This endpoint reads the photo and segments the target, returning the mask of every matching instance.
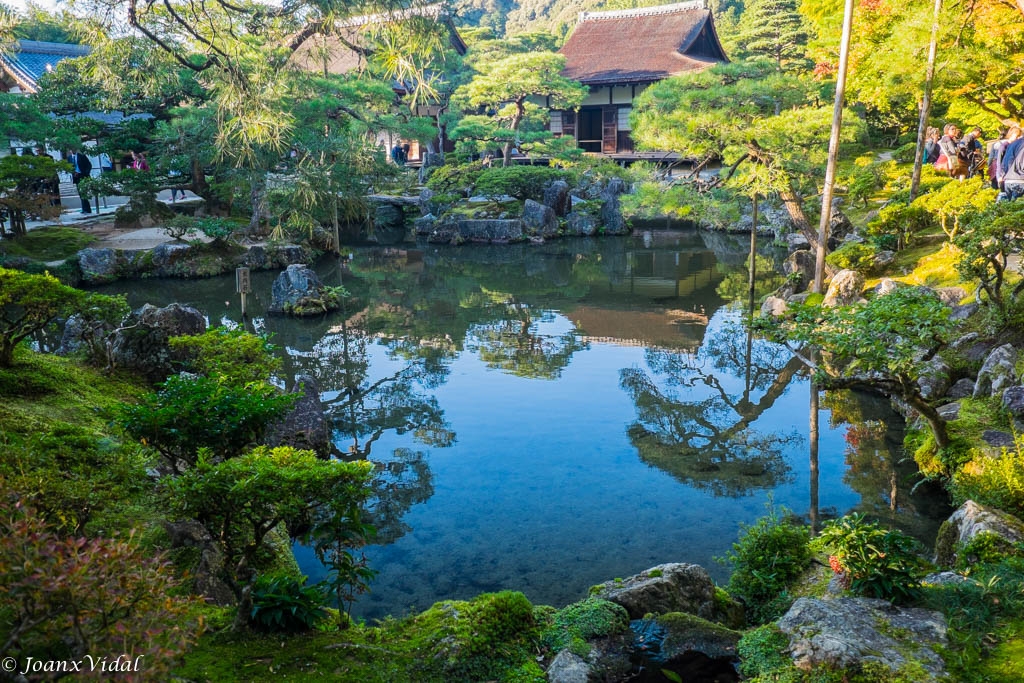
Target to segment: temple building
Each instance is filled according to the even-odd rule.
[[[715,30],[712,13],[703,0],[654,7],[598,12],[581,12],[575,28],[559,52],[567,58],[563,75],[589,87],[590,93],[577,111],[551,111],[551,131],[559,136],[573,136],[584,152],[597,153],[616,159],[665,158],[665,153],[635,151],[630,133],[629,116],[633,101],[648,85],[675,75],[703,70],[715,64],[728,61]]]
[[[91,51],[90,47],[82,45],[36,41],[22,40],[16,42],[5,51],[0,51],[0,91],[19,94],[33,94],[39,91],[38,82],[41,77],[56,68],[57,64],[64,59],[85,56]]]

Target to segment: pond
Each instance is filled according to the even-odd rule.
[[[347,264],[328,258],[315,266],[325,281],[350,291],[343,311],[313,320],[264,316],[274,273],[254,273],[248,328],[271,334],[285,358],[286,385],[300,372],[316,376],[333,423],[338,457],[371,459],[377,467],[371,511],[379,536],[365,551],[378,576],[353,608],[354,615],[371,619],[422,609],[439,600],[468,598],[486,590],[520,589],[532,602],[560,606],[585,597],[589,586],[666,562],[698,562],[724,583],[729,570],[714,559],[727,553],[742,525],[758,519],[769,500],[814,523],[858,509],[884,519],[930,543],[946,510],[942,498],[912,491],[915,467],[902,457],[902,420],[880,399],[845,393],[822,394],[816,457],[809,429],[811,390],[806,370],[784,348],[752,338],[743,330],[741,299],[746,289],[746,240],[715,233],[662,231],[626,237],[516,245],[358,249]],[[132,305],[178,301],[203,309],[213,324],[239,325],[239,307],[232,277],[195,281],[141,281],[104,288],[127,293]],[[324,573],[310,551],[296,547],[299,563],[314,581]],[[758,257],[761,289],[774,288],[770,253]]]

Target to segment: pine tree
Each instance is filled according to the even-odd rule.
[[[745,5],[739,20],[737,42],[744,56],[754,57],[761,56],[773,59],[781,71],[784,63],[803,59],[809,36],[803,18],[798,12],[796,0],[749,0]]]

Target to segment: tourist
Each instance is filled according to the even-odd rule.
[[[978,127],[974,127],[965,135],[958,145],[958,156],[962,166],[966,168],[966,177],[972,177],[976,174],[982,172],[985,166],[984,161],[983,146],[980,140],[982,135],[982,130]]]
[[[935,164],[938,160],[941,152],[938,143],[940,137],[939,130],[935,127],[928,127],[926,132],[924,148],[924,163]]]
[[[1022,136],[1022,131],[1020,127],[1016,125],[1012,125],[1007,129],[1002,138],[993,143],[989,151],[989,172],[990,182],[993,189],[1003,190],[1003,172],[1002,167],[1003,155],[1008,145]]]
[[[408,163],[410,156],[410,150],[411,148],[409,143],[402,144],[402,163]]]
[[[1003,180],[1003,189],[1008,199],[1013,200],[1024,197],[1024,137],[1020,137],[1008,144],[1003,154],[1002,164]]]
[[[390,153],[392,161],[397,165],[401,165],[404,161],[402,157],[402,149],[400,145],[396,142],[392,148]]]
[[[131,169],[139,171],[149,171],[150,168],[143,152],[131,151],[132,160]]]
[[[100,164],[101,174],[105,174],[112,173],[114,169],[112,161],[110,156],[106,152],[102,152],[99,156],[99,160]]]
[[[82,205],[81,214],[91,214],[92,212],[90,203],[87,195],[83,193],[80,182],[84,178],[91,177],[92,165],[87,155],[79,150],[74,150],[70,152],[70,161],[73,167],[72,180],[78,192]]]
[[[943,131],[943,136],[939,139],[938,144],[940,151],[940,155],[938,159],[935,163],[936,170],[945,171],[952,177],[960,175],[960,167],[958,153],[958,144],[961,132],[955,124],[945,124]]]

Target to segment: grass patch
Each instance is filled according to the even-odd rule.
[[[67,259],[96,241],[94,237],[76,228],[57,226],[50,226],[31,230],[26,235],[11,239],[0,240],[0,255],[11,257],[21,257],[46,262]]]

